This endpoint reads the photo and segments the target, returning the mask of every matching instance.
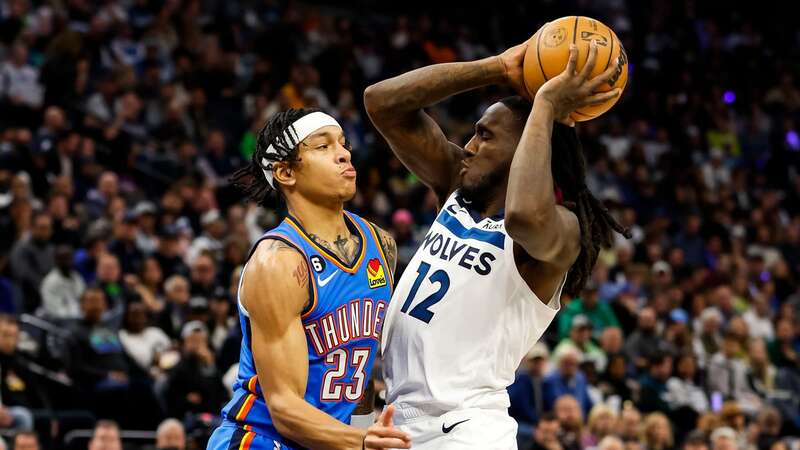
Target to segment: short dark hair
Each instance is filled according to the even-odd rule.
[[[549,411],[542,414],[542,415],[539,420],[540,424],[542,422],[547,422],[558,421],[558,419],[553,411]]]
[[[632,238],[631,231],[619,224],[606,207],[591,193],[586,184],[586,164],[581,143],[574,128],[554,122],[551,140],[552,149],[551,166],[555,187],[560,190],[563,198],[563,204],[576,214],[580,228],[580,252],[569,272],[563,291],[572,296],[579,295],[591,275],[601,247],[610,248],[613,243],[613,230],[627,238]],[[511,110],[515,117],[525,123],[532,110],[532,104],[520,96],[502,98],[500,102]]]

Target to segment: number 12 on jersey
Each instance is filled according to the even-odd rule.
[[[450,284],[450,279],[447,273],[443,270],[437,270],[430,275],[427,279],[430,283],[439,283],[439,289],[421,301],[409,312],[408,311],[422,283],[426,278],[431,267],[429,263],[421,262],[420,266],[417,271],[418,275],[413,284],[408,296],[401,307],[401,312],[405,313],[426,323],[430,322],[434,314],[429,308],[440,301],[444,296],[449,288]]]

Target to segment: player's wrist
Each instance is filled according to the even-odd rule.
[[[483,73],[488,84],[493,84],[502,85],[509,84],[508,72],[506,64],[500,55],[497,55],[489,57],[473,62],[480,66],[483,70]]]

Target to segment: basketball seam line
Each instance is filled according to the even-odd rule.
[[[545,81],[548,81],[548,78],[544,70],[540,57],[540,51],[539,53],[540,46],[541,34],[542,34],[544,30],[539,35],[537,38],[537,43],[536,47],[537,53],[537,58],[540,68],[541,71]]]
[[[576,37],[577,25],[579,18],[579,16],[576,16],[574,24],[573,32],[573,36],[572,43],[575,44],[576,42]]]
[[[608,69],[613,52],[614,45],[614,41],[611,29],[609,27],[609,38],[611,42],[611,44],[607,63],[603,71],[604,72]]]

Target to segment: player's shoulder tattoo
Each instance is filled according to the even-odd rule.
[[[378,233],[381,242],[380,242],[388,263],[391,267],[392,273],[395,272],[397,260],[397,245],[395,240],[391,233],[373,224],[374,227]]]

